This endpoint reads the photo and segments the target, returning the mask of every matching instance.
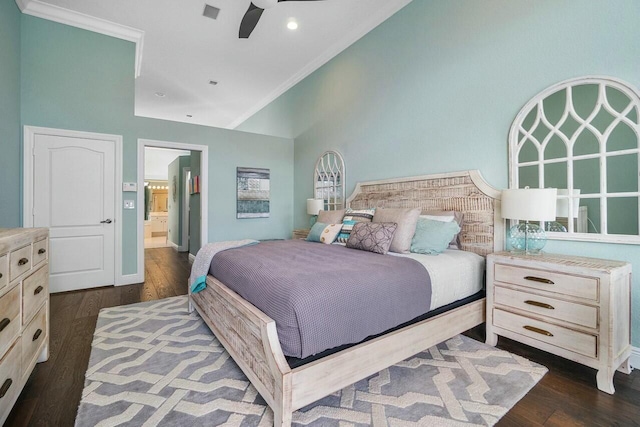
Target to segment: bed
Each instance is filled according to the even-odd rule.
[[[416,322],[410,322],[405,325],[357,344],[335,351],[307,363],[291,364],[287,361],[281,345],[275,321],[215,277],[208,275],[206,290],[190,296],[190,302],[272,409],[275,426],[290,426],[294,411],[479,324],[485,321],[485,300],[480,298]],[[500,214],[500,192],[487,184],[477,170],[359,183],[346,204],[353,209],[376,208],[410,208],[419,207],[424,211],[456,211],[464,213],[464,221],[460,237],[461,250],[484,256],[502,248],[504,227]],[[455,298],[455,294],[435,296],[443,301]]]

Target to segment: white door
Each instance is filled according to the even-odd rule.
[[[50,228],[50,284],[51,292],[74,290],[114,284],[114,258],[115,168],[115,143],[111,141],[47,135],[35,135],[33,176],[34,200],[34,226]]]

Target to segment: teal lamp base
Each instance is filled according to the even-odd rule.
[[[512,253],[522,253],[530,255],[539,255],[546,244],[547,238],[545,231],[538,225],[526,222],[524,223],[520,223],[512,227],[509,231],[507,239]]]

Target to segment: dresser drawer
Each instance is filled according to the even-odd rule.
[[[598,299],[599,283],[597,278],[576,276],[554,272],[499,264],[495,264],[494,273],[495,280],[499,282],[508,283],[524,286],[535,289],[597,301]]]
[[[37,271],[28,277],[23,282],[23,324],[28,324],[42,304],[47,300],[49,292],[48,286],[49,266],[45,265]]]
[[[4,420],[11,410],[15,399],[20,392],[22,387],[21,380],[21,344],[19,340],[0,361],[0,421]]]
[[[18,249],[10,253],[9,259],[10,265],[10,281],[12,281],[24,273],[30,270],[32,265],[32,246],[30,245],[19,249]]]
[[[5,290],[9,283],[9,266],[8,262],[10,257],[6,254],[0,257],[0,295]]]
[[[22,342],[22,367],[25,374],[30,373],[30,366],[38,356],[38,354],[42,344],[46,342],[47,334],[47,307],[43,306],[34,318],[24,330],[21,340]]]
[[[1,298],[0,299],[0,358],[13,343],[13,342],[20,332],[21,327],[20,310],[20,286],[16,286]]]
[[[48,240],[46,238],[42,240],[38,241],[33,244],[33,264],[34,268],[39,264],[44,261],[48,258],[48,249],[47,244]]]
[[[493,324],[497,327],[555,346],[559,348],[593,358],[597,358],[597,336],[575,331],[567,328],[532,319],[519,315],[498,309],[493,309]]]
[[[598,308],[582,304],[569,302],[532,294],[528,292],[523,292],[499,286],[494,286],[494,296],[495,304],[515,308],[540,315],[560,320],[595,329],[598,327]]]

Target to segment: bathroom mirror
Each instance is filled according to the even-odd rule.
[[[550,238],[561,239],[605,241],[623,243],[640,243],[639,213],[640,209],[639,167],[640,149],[640,95],[630,84],[608,77],[586,77],[569,80],[550,87],[529,101],[518,114],[512,125],[509,135],[510,188],[557,188],[556,221],[543,224]]]

